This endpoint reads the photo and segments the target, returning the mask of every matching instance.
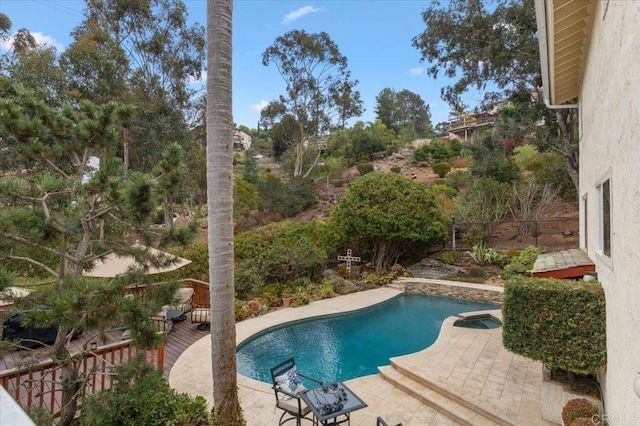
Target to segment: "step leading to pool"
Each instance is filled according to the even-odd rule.
[[[441,413],[458,424],[465,426],[492,426],[505,424],[495,422],[494,420],[486,417],[480,413],[457,402],[443,393],[420,382],[398,370],[392,366],[385,366],[378,369],[380,374],[384,379],[421,402]]]

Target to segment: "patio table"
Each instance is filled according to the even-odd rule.
[[[325,426],[345,423],[350,424],[350,413],[359,409],[367,407],[367,404],[342,382],[334,382],[329,384],[324,385],[302,392],[300,396],[314,414],[314,424],[321,424]]]

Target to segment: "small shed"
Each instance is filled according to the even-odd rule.
[[[531,272],[533,277],[542,278],[581,278],[589,272],[595,272],[595,265],[583,250],[579,249],[571,249],[561,251],[542,254],[537,257]]]

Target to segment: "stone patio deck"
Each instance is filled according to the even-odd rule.
[[[382,416],[390,424],[402,422],[404,426],[433,425],[493,425],[497,424],[538,425],[554,424],[541,420],[541,398],[542,364],[507,352],[502,345],[501,329],[481,330],[452,327],[456,318],[452,317],[445,321],[438,339],[431,347],[417,353],[391,359],[391,365],[380,367],[380,374],[368,376],[347,381],[348,386],[368,404],[367,408],[351,413],[352,425],[374,425],[377,417]],[[238,323],[236,327],[236,339],[238,344],[260,331],[286,322],[361,309],[386,301],[400,294],[399,289],[387,287],[314,302],[304,307],[282,309],[272,313]],[[169,377],[170,385],[178,391],[203,396],[212,404],[212,390],[210,348],[210,339],[207,335],[187,349],[173,366]],[[280,415],[274,408],[274,395],[270,385],[238,375],[239,397],[249,426],[276,425]],[[477,403],[481,410],[471,409]]]

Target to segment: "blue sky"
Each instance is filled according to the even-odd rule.
[[[257,127],[260,108],[284,92],[284,83],[274,67],[266,67],[261,64],[261,54],[279,36],[296,28],[311,33],[325,31],[339,47],[343,55],[347,56],[352,77],[360,81],[358,85],[366,111],[359,119],[366,121],[375,120],[375,98],[386,86],[398,90],[407,89],[420,95],[431,108],[433,124],[447,120],[450,109],[440,98],[440,87],[451,83],[443,78],[435,80],[424,73],[425,64],[421,63],[419,51],[411,46],[411,39],[425,29],[421,14],[429,2],[414,0],[355,0],[349,1],[329,0],[301,1],[235,0],[234,5],[234,49],[233,82],[234,122],[253,128]],[[46,41],[61,50],[70,43],[70,32],[82,20],[83,0],[0,0],[0,11],[9,16],[13,23],[13,29],[26,28],[41,41]],[[206,0],[186,0],[190,21],[206,25]],[[470,93],[466,101],[472,107],[479,101],[481,93]]]

